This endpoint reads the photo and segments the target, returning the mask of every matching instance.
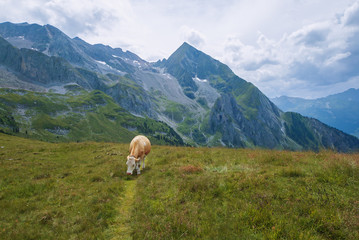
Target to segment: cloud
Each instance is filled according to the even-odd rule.
[[[327,66],[333,65],[339,61],[348,57],[352,55],[351,54],[350,52],[347,52],[343,53],[339,53],[335,55],[332,57],[331,57],[324,62],[324,65]]]
[[[330,25],[326,22],[324,23],[318,23],[306,26],[295,32],[291,34],[290,38],[297,44],[301,44],[301,43],[307,46],[315,46],[319,45],[325,41],[326,41],[328,36],[330,32]]]
[[[265,37],[262,33],[257,33],[259,34],[257,42],[257,47],[252,46],[243,44],[239,38],[235,37],[229,37],[226,42],[224,51],[226,54],[226,62],[228,62],[232,65],[236,63],[240,63],[242,68],[247,71],[255,71],[266,65],[275,65],[280,64],[273,52],[274,47],[274,43]]]
[[[199,48],[204,45],[205,41],[205,38],[203,34],[196,30],[187,26],[182,26],[180,30],[182,38],[185,41],[197,48]]]
[[[359,1],[357,1],[339,15],[340,22],[333,16],[331,20],[317,22],[306,25],[288,34],[284,34],[282,38],[278,40],[269,39],[263,33],[258,33],[256,44],[246,44],[242,43],[239,37],[228,37],[224,45],[224,54],[222,58],[238,75],[252,82],[262,90],[266,94],[271,97],[292,94],[292,96],[308,96],[305,92],[312,94],[308,97],[320,97],[332,92],[331,88],[336,90],[353,87],[354,79],[358,79],[359,73],[359,69],[357,66],[359,59],[359,27],[359,5]],[[357,88],[359,84],[355,84]]]
[[[103,28],[109,27],[116,22],[120,24],[123,19],[130,18],[130,4],[126,1],[116,1],[112,0],[108,1],[93,1],[79,0],[75,1],[71,0],[34,0],[26,1],[22,0],[16,1],[5,1],[1,7],[5,7],[5,12],[2,8],[3,16],[8,16],[10,21],[13,19],[19,20],[35,22],[41,24],[51,24],[59,28],[72,36],[95,30],[100,27]]]
[[[146,32],[141,28],[136,25],[137,15],[133,10],[133,4],[128,0],[123,0],[119,1],[113,0],[100,1],[94,0],[91,1],[83,0],[20,0],[16,1],[8,0],[0,1],[0,21],[23,22],[36,23],[44,25],[50,24],[58,28],[66,34],[72,37],[78,36],[91,43],[100,43],[109,44],[115,47],[120,47],[122,44],[127,46],[131,43],[138,44],[130,39],[135,39],[136,31]]]
[[[346,9],[343,15],[341,20],[342,20],[344,25],[349,25],[359,26],[359,2],[355,2],[352,6]]]

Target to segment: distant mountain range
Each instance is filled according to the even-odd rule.
[[[359,139],[315,120],[296,113],[282,111],[264,95],[257,87],[235,75],[229,67],[184,42],[168,59],[153,63],[147,62],[132,52],[99,44],[91,45],[78,38],[70,38],[58,29],[50,25],[43,26],[25,23],[17,24],[7,22],[0,24],[0,87],[4,89],[0,93],[0,130],[13,134],[43,137],[52,141],[113,140],[117,138],[122,141],[132,135],[140,133],[147,134],[169,144],[185,144],[207,146],[241,147],[301,150],[316,150],[328,148],[346,152],[359,150]],[[28,102],[34,101],[33,95],[40,96],[35,102],[42,102],[36,107]],[[115,109],[121,109],[127,114],[114,114]],[[122,128],[113,128],[114,132],[112,136],[110,130],[114,123]],[[81,99],[89,99],[89,104],[85,104]],[[80,107],[71,103],[81,101]],[[4,88],[21,89],[10,91]],[[49,106],[53,106],[50,111],[46,110]],[[97,134],[87,134],[92,131]],[[102,128],[104,133],[101,138]]]
[[[284,96],[271,99],[281,110],[288,111],[297,112],[305,116],[316,118],[322,122],[355,136],[359,138],[359,89],[350,89],[344,92],[332,95],[322,98],[307,100],[309,99],[296,98]]]

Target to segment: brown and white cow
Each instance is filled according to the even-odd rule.
[[[141,159],[142,161],[143,170],[145,167],[145,160],[146,156],[150,153],[151,149],[151,144],[148,138],[144,136],[140,135],[139,135],[135,137],[134,137],[130,144],[129,153],[127,157],[127,161],[126,163],[128,167],[127,172],[128,175],[132,175],[134,169],[138,170],[137,171],[137,174],[140,174]]]

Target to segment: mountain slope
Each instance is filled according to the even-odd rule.
[[[177,78],[181,86],[185,89],[188,96],[194,98],[193,94],[198,90],[198,86],[196,84],[196,80],[208,81],[213,87],[222,92],[228,92],[231,85],[231,80],[235,79],[241,82],[245,82],[244,80],[237,77],[227,66],[212,58],[206,54],[196,49],[187,43],[185,42],[166,60],[157,62],[155,66],[165,67],[168,73]]]
[[[127,63],[121,59],[122,57],[128,59],[132,62],[141,59],[137,56],[129,52],[124,52],[120,49],[112,49],[101,44],[95,45],[91,45],[78,38],[72,39],[55,27],[48,25],[41,26],[37,24],[31,24],[25,23],[19,24],[15,24],[8,22],[0,23],[0,35],[13,45],[19,48],[26,48],[36,50],[50,56],[56,56],[64,58],[70,63],[75,66],[88,69],[100,73],[117,73],[126,72],[131,69],[132,65]]]
[[[20,49],[14,47],[0,36],[0,64],[17,75],[20,80],[42,86],[60,85],[70,83],[75,83],[87,89],[97,89],[102,87],[101,83],[96,74],[93,74],[87,70],[83,69],[75,68],[62,58],[58,57],[49,57],[37,51],[24,48]]]
[[[136,67],[132,64],[140,63],[145,64],[145,61],[144,61],[136,55],[128,51],[124,52],[119,48],[114,49],[108,46],[100,44],[91,45],[81,39],[77,37],[71,40],[86,54],[99,63],[103,65],[107,65],[121,72],[133,73]]]
[[[222,140],[227,146],[242,147],[252,147],[256,146],[270,148],[290,148],[295,149],[300,147],[299,145],[287,143],[290,140],[286,138],[285,132],[282,129],[282,125],[280,117],[275,115],[274,119],[267,119],[265,113],[262,116],[259,112],[257,117],[250,119],[245,116],[245,112],[241,106],[236,101],[232,94],[222,95],[216,102],[210,113],[208,132],[212,134],[218,134],[222,135]]]
[[[0,24],[0,35],[16,47],[33,49],[51,56],[58,56],[68,60],[72,64],[76,66],[88,68],[92,70],[96,68],[96,64],[93,64],[90,59],[85,56],[76,45],[72,43],[71,39],[58,29],[50,25],[41,26],[37,24],[31,24],[25,23],[19,24],[15,24],[8,22]]]
[[[180,136],[171,128],[165,124],[148,118],[135,117],[115,103],[111,97],[98,90],[90,92],[79,90],[75,88],[66,94],[46,93],[35,93],[30,91],[6,89],[0,89],[0,131],[21,136],[37,139],[55,142],[72,141],[96,141],[129,142],[136,134],[146,134],[154,144],[184,145]]]
[[[313,118],[304,117],[297,113],[290,112],[286,112],[283,117],[285,121],[285,130],[288,136],[302,146],[307,150],[312,150],[310,149],[318,150],[323,148],[328,149],[332,149],[337,150],[343,152],[349,152],[354,150],[358,151],[358,138],[354,137],[334,128],[327,125]]]
[[[282,96],[271,100],[284,111],[291,111],[300,113],[303,115],[313,117],[329,125],[355,136],[359,137],[359,89],[350,89],[342,93],[331,95],[327,97],[312,100]]]

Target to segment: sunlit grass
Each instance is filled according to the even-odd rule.
[[[153,150],[151,170],[139,179],[133,226],[136,226],[135,239],[283,239],[359,239],[359,154],[350,155],[325,152],[320,153],[279,151],[208,148],[169,148],[161,147]]]
[[[136,239],[359,239],[359,154],[340,154],[332,152],[301,152],[237,149],[154,146],[146,161],[146,168],[140,176],[126,176],[125,158],[128,150],[128,144],[98,143],[65,143],[53,144],[24,139],[0,134],[0,239],[107,239],[116,237],[119,232],[124,232]],[[126,201],[126,190],[131,192],[134,202]],[[131,185],[131,189],[126,188],[128,182],[135,183],[130,179],[136,179],[136,183]]]
[[[104,230],[108,228],[112,221],[118,214],[116,210],[118,199],[123,190],[124,174],[126,167],[123,163],[128,149],[123,145],[118,145],[107,143],[86,143],[52,144],[12,137],[0,134],[0,239],[87,239],[102,238]]]

